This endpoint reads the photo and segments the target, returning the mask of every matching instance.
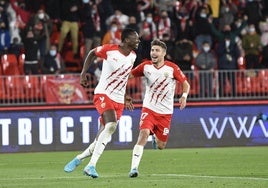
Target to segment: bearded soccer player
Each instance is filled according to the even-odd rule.
[[[146,145],[149,135],[154,135],[158,149],[164,149],[167,143],[170,129],[170,124],[174,108],[174,98],[176,83],[177,81],[182,83],[183,91],[181,98],[179,99],[181,111],[186,107],[186,102],[190,87],[186,77],[184,74],[176,64],[164,59],[167,48],[165,43],[157,39],[156,39],[151,42],[151,48],[150,52],[151,60],[145,61],[132,70],[129,78],[145,76],[146,84],[145,95],[143,101],[143,105],[140,120],[140,130],[137,142],[133,149],[131,168],[129,175],[132,178],[138,176],[138,168],[143,154],[144,146]]]
[[[89,52],[86,58],[80,77],[80,84],[86,88],[89,84],[86,74],[90,64],[97,57],[103,58],[103,63],[102,70],[99,82],[94,91],[94,95],[93,102],[100,116],[101,128],[94,142],[83,152],[77,156],[64,167],[64,172],[71,172],[87,157],[91,156],[90,162],[88,164],[84,169],[84,174],[93,178],[97,178],[99,176],[96,170],[96,165],[108,142],[110,137],[115,131],[117,126],[117,122],[120,118],[124,109],[125,95],[128,78],[136,58],[136,53],[133,51],[137,48],[140,41],[137,32],[131,29],[127,28],[122,31],[121,38],[121,44],[117,45],[113,44],[108,44],[97,47]]]

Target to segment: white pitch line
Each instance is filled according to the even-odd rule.
[[[152,174],[152,176],[159,176],[163,177],[164,176],[177,177],[181,177],[198,178],[202,178],[219,179],[232,179],[249,180],[264,181],[268,181],[268,178],[260,177],[244,177],[228,176],[214,176],[200,175],[184,174]]]
[[[260,177],[242,177],[236,176],[238,177],[228,176],[212,176],[202,175],[184,174],[143,174],[140,176],[159,176],[163,177],[167,176],[172,177],[180,177],[206,179],[228,179],[247,180],[264,181],[268,181],[268,178]],[[22,177],[4,178],[0,178],[0,183],[1,181],[28,180],[48,180],[67,179],[86,179],[91,177],[80,175],[82,176],[68,176],[50,177]],[[124,177],[128,178],[129,177],[125,174],[118,174],[116,175],[103,175],[99,178],[109,178],[120,177]]]

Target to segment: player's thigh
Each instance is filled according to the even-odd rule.
[[[117,103],[111,100],[107,95],[101,94],[96,94],[94,97],[93,102],[94,100],[94,104],[98,112],[101,116],[100,122],[104,125],[109,122],[117,122],[120,118],[124,109],[124,105],[122,104]]]
[[[117,122],[116,113],[114,109],[109,109],[105,111],[104,111],[101,116],[104,124],[108,123],[109,122]]]
[[[158,140],[159,144],[161,144],[165,145],[168,139],[170,130],[171,116],[172,115],[161,115],[156,118],[156,123],[155,127],[154,132]]]

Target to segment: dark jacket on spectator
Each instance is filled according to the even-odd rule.
[[[29,38],[27,37],[23,39],[24,48],[25,50],[25,61],[37,61],[38,59],[38,52],[39,48],[37,39],[35,38]]]
[[[217,49],[217,53],[219,61],[218,65],[218,69],[226,70],[227,69],[238,69],[238,65],[237,60],[240,55],[240,51],[238,47],[235,42],[230,42],[230,43],[229,47],[226,46],[225,41],[221,41],[218,45]]]
[[[62,3],[61,15],[61,19],[65,21],[76,22],[78,22],[80,19],[80,15],[79,11],[80,5],[81,5],[79,0],[66,0],[68,1],[64,1],[64,3]],[[78,10],[77,11],[73,11],[72,13],[71,8],[75,6],[76,6],[77,6]]]

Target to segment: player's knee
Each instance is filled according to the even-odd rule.
[[[161,150],[165,149],[166,145],[166,143],[162,142],[158,143],[157,143],[159,151],[160,150]]]
[[[105,129],[107,129],[107,131],[111,134],[113,134],[115,132],[117,124],[116,122],[110,122],[105,125]]]

